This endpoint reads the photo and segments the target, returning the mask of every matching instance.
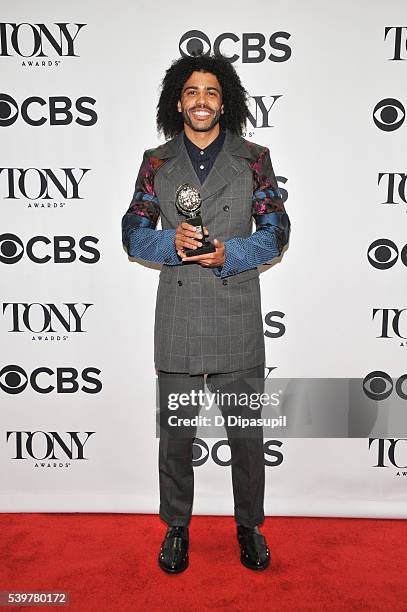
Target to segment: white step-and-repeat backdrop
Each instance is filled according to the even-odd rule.
[[[153,326],[158,270],[129,261],[121,245],[120,219],[129,205],[143,150],[159,143],[154,122],[160,82],[172,60],[199,48],[231,57],[252,100],[246,138],[268,146],[292,225],[290,246],[281,263],[261,275],[267,367],[280,377],[340,378],[355,377],[374,381],[373,393],[399,399],[406,399],[407,345],[406,119],[407,7],[403,0],[326,2],[322,0],[219,3],[207,0],[202,8],[181,0],[177,4],[128,1],[23,2],[2,2],[0,30],[0,223],[0,392],[1,414],[0,449],[0,511],[81,511],[156,512],[158,507],[157,442],[155,435],[155,373],[153,361]],[[407,440],[393,433],[385,438],[265,439],[266,514],[407,517]],[[196,513],[233,514],[228,447],[224,440],[195,441]]]

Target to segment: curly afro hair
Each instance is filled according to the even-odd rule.
[[[221,127],[227,128],[235,134],[241,135],[245,127],[249,111],[247,102],[248,94],[242,85],[238,75],[230,62],[221,55],[206,56],[202,54],[190,57],[183,57],[174,61],[165,74],[161,87],[161,92],[157,108],[156,118],[158,131],[163,133],[167,139],[172,138],[181,132],[183,128],[183,115],[177,111],[177,103],[180,99],[183,86],[194,71],[209,72],[216,76],[222,88],[222,100],[225,112],[221,115],[220,122]]]

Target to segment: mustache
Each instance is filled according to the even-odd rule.
[[[195,106],[187,110],[190,110],[188,111],[199,110],[206,110],[213,113],[214,112],[213,109],[209,108],[205,106]]]

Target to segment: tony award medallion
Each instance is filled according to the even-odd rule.
[[[175,204],[178,211],[182,214],[187,217],[187,222],[197,228],[197,233],[200,233],[203,237],[200,241],[203,245],[195,249],[185,249],[186,256],[200,255],[217,251],[215,247],[212,243],[208,241],[204,235],[202,219],[200,215],[201,203],[200,193],[196,188],[184,183],[183,185],[179,186],[176,192],[176,197]]]

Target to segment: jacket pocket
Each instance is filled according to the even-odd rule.
[[[259,272],[258,268],[254,268],[229,277],[227,277],[228,283],[229,284],[239,284],[247,281],[254,278],[258,278],[259,276]]]

